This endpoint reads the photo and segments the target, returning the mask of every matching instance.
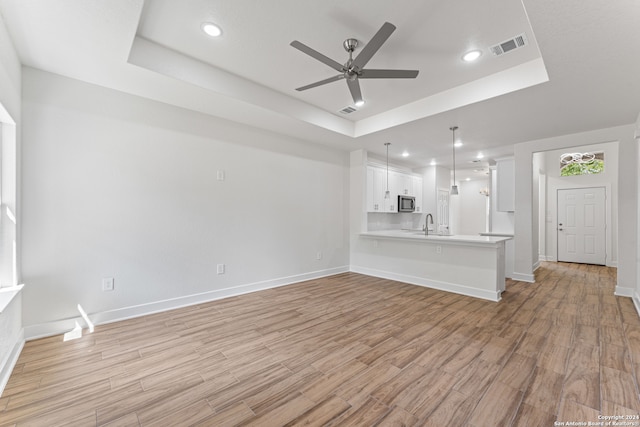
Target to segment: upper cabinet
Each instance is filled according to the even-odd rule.
[[[366,201],[367,212],[390,212],[392,207],[391,198],[385,200],[384,193],[387,187],[386,178],[387,180],[386,171],[377,167],[367,166]]]
[[[384,212],[388,213],[397,212],[397,207],[398,195],[406,195],[416,197],[416,212],[422,212],[422,178],[411,174],[394,171],[389,171],[388,176],[386,168],[370,165],[367,168],[366,191],[366,206],[367,212]],[[387,187],[390,193],[389,199],[384,197]]]
[[[395,172],[394,171],[393,175],[395,183],[395,189],[399,195],[413,195],[413,176],[401,173]]]
[[[497,183],[496,205],[498,211],[507,212],[515,212],[515,164],[513,158],[502,159],[496,160],[496,175]]]

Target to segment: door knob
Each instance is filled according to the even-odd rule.
[[[563,231],[563,228],[558,228],[558,231]]]

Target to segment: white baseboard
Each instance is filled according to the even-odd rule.
[[[640,315],[640,294],[636,291],[633,296],[632,298],[636,311],[638,314],[639,317]]]
[[[513,280],[532,283],[535,283],[535,277],[533,274],[529,274],[521,273],[514,272],[511,277]]]
[[[351,271],[357,273],[375,277],[398,281],[415,285],[441,290],[483,299],[496,302],[502,298],[499,291],[491,291],[473,288],[462,285],[454,284],[446,282],[431,280],[420,277],[401,274],[380,270],[372,269],[367,267],[351,266]]]
[[[614,293],[614,295],[619,296],[634,298],[635,297],[633,296],[637,294],[633,288],[629,288],[618,286],[616,286]]]
[[[274,279],[196,294],[134,306],[96,313],[90,313],[88,316],[95,325],[110,323],[184,307],[208,302],[220,299],[278,287],[300,282],[343,273],[350,271],[348,266],[334,268]],[[27,341],[48,336],[63,334],[73,329],[77,324],[86,327],[84,319],[79,315],[76,317],[58,320],[41,324],[25,326],[24,331],[24,336]]]
[[[533,268],[534,273],[540,266],[540,260],[539,260],[535,263],[534,262]]]
[[[0,365],[0,396],[2,396],[5,387],[18,360],[20,354],[25,343],[24,333],[24,329],[21,329],[16,340],[13,345],[12,349],[7,358],[4,364]]]

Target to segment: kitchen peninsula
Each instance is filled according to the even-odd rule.
[[[449,236],[435,235],[425,235],[423,231],[409,230],[362,231],[357,238],[356,258],[352,260],[352,271],[461,294],[493,301],[499,301],[505,288],[505,243],[511,237],[492,236],[453,235]]]

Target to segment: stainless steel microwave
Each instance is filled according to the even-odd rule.
[[[398,212],[414,212],[415,210],[415,197],[411,196],[398,195]]]

